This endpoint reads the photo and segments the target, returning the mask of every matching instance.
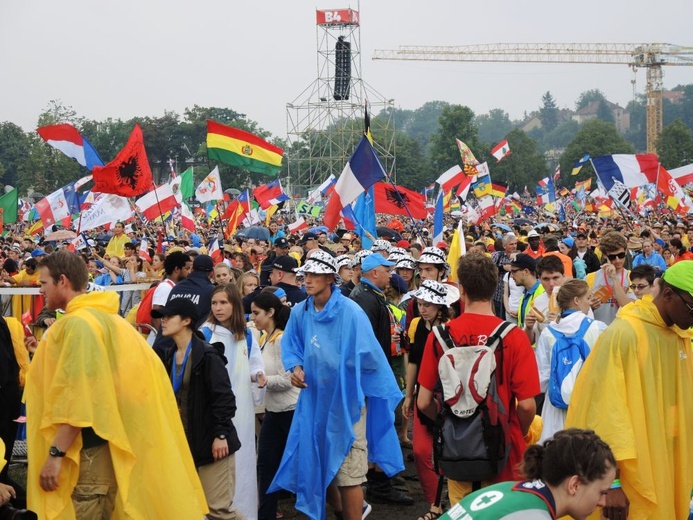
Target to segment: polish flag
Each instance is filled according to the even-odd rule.
[[[138,256],[143,260],[149,262],[151,262],[151,257],[149,253],[148,242],[146,238],[141,239],[140,247],[138,252]]]
[[[288,229],[290,233],[296,233],[301,230],[308,229],[308,225],[303,217],[301,217],[293,223],[288,225]]]
[[[177,207],[179,203],[172,189],[170,184],[163,184],[163,185],[149,192],[135,202],[137,208],[147,220],[151,221],[171,210]]]
[[[448,192],[463,181],[465,176],[463,169],[456,165],[439,176],[439,177],[436,181],[441,187],[443,192]]]
[[[671,176],[679,185],[684,186],[689,183],[693,183],[693,163],[681,167],[670,170],[669,172]]]

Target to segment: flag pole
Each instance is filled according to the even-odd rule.
[[[222,214],[220,210],[218,200],[216,200],[215,203],[216,208],[218,213],[218,217],[220,225],[220,228],[223,234],[225,242],[228,238],[226,231],[224,227],[222,218]]]

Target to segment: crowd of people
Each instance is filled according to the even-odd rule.
[[[25,413],[28,466],[26,488],[10,478],[7,464],[0,474],[0,518],[121,518],[281,519],[280,492],[291,492],[297,509],[313,519],[376,517],[378,503],[422,508],[418,520],[587,517],[600,507],[606,519],[687,519],[693,488],[693,333],[693,223],[654,219],[644,224],[586,219],[538,224],[524,219],[466,227],[460,237],[452,224],[437,243],[425,225],[401,226],[380,237],[314,228],[296,235],[274,220],[268,227],[269,238],[229,237],[219,251],[212,249],[216,230],[176,233],[116,223],[106,240],[91,236],[85,249],[70,251],[67,243],[49,243],[11,232],[0,238],[3,316],[0,320],[0,437],[9,463],[18,431],[17,418]],[[418,504],[401,484],[406,458],[411,458],[426,504]],[[457,435],[464,446],[480,445],[486,468],[448,439]],[[142,231],[159,238],[157,248],[140,249]]]

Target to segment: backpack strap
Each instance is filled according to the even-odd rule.
[[[456,347],[457,347],[444,324],[433,327],[433,332],[444,353],[445,352]]]
[[[499,345],[502,345],[502,343],[507,334],[517,326],[507,321],[502,321],[494,330],[488,338],[486,344],[494,353]],[[499,365],[500,370],[496,370],[498,380],[500,385],[503,383],[504,363],[504,349],[500,348]]]

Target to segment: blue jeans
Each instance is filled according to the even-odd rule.
[[[278,493],[266,494],[268,489],[278,469],[282,459],[294,414],[294,410],[283,412],[266,412],[262,423],[258,445],[259,506],[258,520],[275,520],[278,503]]]

